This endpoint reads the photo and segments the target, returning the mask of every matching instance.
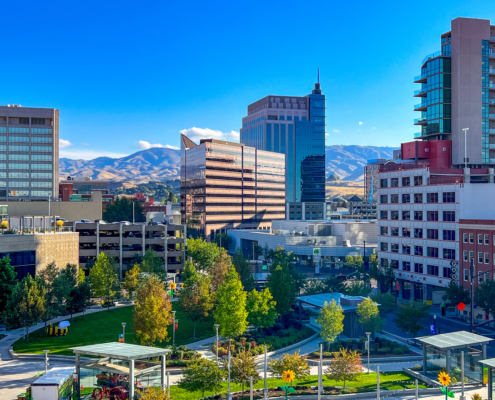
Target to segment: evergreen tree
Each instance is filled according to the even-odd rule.
[[[242,284],[234,267],[231,267],[225,278],[224,282],[218,289],[216,296],[217,304],[214,313],[215,322],[220,325],[220,334],[224,337],[236,337],[244,333],[247,327],[247,318],[248,314],[246,310],[246,293],[243,289]]]
[[[255,289],[255,281],[253,275],[253,269],[251,265],[248,260],[244,256],[242,250],[238,248],[235,253],[232,260],[234,266],[241,280],[243,286],[245,290],[249,292]]]
[[[68,263],[65,268],[61,269],[58,276],[55,281],[54,286],[55,295],[57,299],[60,314],[64,314],[68,311],[70,311],[72,320],[73,310],[71,306],[72,301],[71,297],[75,294],[75,290],[77,286],[78,282],[78,269],[77,265]]]
[[[248,312],[248,317],[249,323],[257,328],[263,328],[272,327],[275,323],[277,315],[276,308],[276,304],[268,288],[261,291],[254,290],[248,294],[246,308]]]
[[[169,341],[167,327],[172,321],[171,311],[172,307],[170,297],[161,281],[156,276],[149,276],[142,284],[137,291],[136,304],[134,311],[134,318],[133,327],[137,340],[143,345],[153,346],[157,342]]]
[[[216,234],[213,240],[213,242],[217,244],[218,247],[227,250],[229,249],[233,241],[231,237],[227,234],[223,233],[224,234]]]
[[[27,275],[14,289],[7,303],[4,313],[4,320],[10,327],[20,326],[26,328],[26,343],[29,343],[29,327],[38,322],[42,319],[45,313],[45,290],[43,282],[38,278],[33,279],[31,275]]]
[[[274,267],[268,277],[267,286],[271,293],[276,304],[276,308],[278,315],[283,315],[289,312],[293,303],[295,302],[295,297],[296,291],[295,284],[287,266],[285,265],[279,265]]]
[[[7,303],[8,299],[18,282],[16,278],[17,274],[15,270],[10,264],[10,259],[9,255],[7,255],[0,260],[0,315],[2,315]]]
[[[100,253],[94,266],[90,272],[91,285],[96,297],[104,298],[106,297],[108,304],[108,308],[109,310],[111,300],[116,293],[115,286],[118,281],[117,272],[115,266],[115,260],[103,253]]]
[[[45,329],[46,331],[47,321],[50,319],[55,317],[59,315],[61,310],[60,309],[57,288],[57,280],[60,272],[54,261],[47,265],[44,269],[40,271],[38,275],[43,283],[45,290],[46,296],[45,313],[43,317],[45,321]]]
[[[194,265],[191,261],[187,260],[186,261],[184,267],[181,274],[183,282],[184,281],[185,282],[191,278],[193,276],[197,274],[196,269]]]

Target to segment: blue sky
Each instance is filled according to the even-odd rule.
[[[196,138],[206,135],[235,138],[248,104],[268,94],[306,95],[312,90],[319,66],[323,93],[327,96],[327,144],[348,144],[394,146],[412,139],[415,131],[413,106],[420,101],[411,96],[415,89],[412,78],[420,73],[420,63],[424,56],[440,49],[440,34],[450,29],[450,20],[460,16],[495,20],[495,1],[437,0],[425,3],[409,1],[227,1],[47,1],[19,1],[3,4],[1,10],[0,104],[20,104],[24,106],[60,108],[60,136],[63,141],[62,156],[87,159],[102,155],[115,156],[126,155],[151,145],[179,146],[179,131],[186,130]]]

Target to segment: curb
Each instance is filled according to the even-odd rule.
[[[316,332],[315,334],[308,338],[302,341],[286,347],[271,352],[267,352],[267,357],[270,357],[277,354],[284,353],[288,351],[306,344],[312,341],[318,337],[320,332]],[[263,355],[256,356],[255,361],[264,361],[264,353]]]
[[[421,361],[423,357],[419,356],[408,356],[404,357],[400,357],[378,358],[370,358],[370,364],[379,363],[389,363],[401,361],[404,362]],[[312,360],[307,360],[309,365],[319,365],[319,361],[318,360],[310,359]],[[327,365],[333,360],[326,359],[323,360],[323,365]],[[361,360],[363,364],[368,362],[366,361],[368,361],[367,357],[363,357]]]

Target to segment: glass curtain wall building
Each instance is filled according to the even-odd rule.
[[[312,93],[303,97],[269,95],[248,106],[248,116],[243,118],[242,125],[240,132],[241,143],[262,150],[285,154],[286,188],[286,200],[290,202],[325,202],[325,96],[321,93],[320,83],[316,83]]]
[[[487,168],[495,166],[495,26],[490,25],[490,20],[466,18],[458,18],[451,21],[451,31],[442,34],[440,38],[441,50],[425,57],[421,64],[421,74],[414,78],[415,83],[421,84],[421,89],[414,92],[414,96],[422,101],[413,108],[422,114],[414,122],[421,130],[414,135],[415,139],[428,141],[435,140],[452,140],[452,165],[459,167]]]
[[[285,156],[279,153],[259,150],[242,144],[211,139],[203,140],[198,145],[185,136],[181,134],[181,206],[182,224],[187,224],[188,235],[212,239],[216,233],[225,233],[227,229],[270,229],[272,220],[285,218]]]

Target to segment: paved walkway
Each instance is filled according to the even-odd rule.
[[[470,400],[472,395],[476,393],[480,394],[484,400],[486,400],[488,395],[488,391],[487,387],[482,388],[466,390],[465,393],[466,400]],[[415,399],[415,396],[387,397],[384,391],[380,399],[395,400],[406,400]],[[420,396],[420,400],[445,400],[445,395],[441,394],[439,390],[439,395]],[[454,390],[455,399],[459,400],[461,396],[461,388]],[[372,399],[376,398],[376,394],[375,397],[369,397]]]

